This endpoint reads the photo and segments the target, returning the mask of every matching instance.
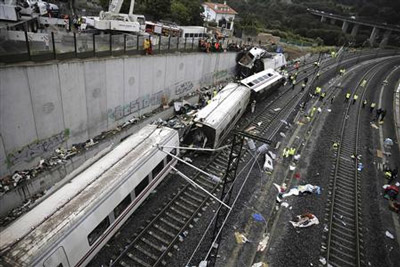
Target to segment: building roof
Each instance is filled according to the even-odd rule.
[[[216,3],[206,2],[202,4],[206,6],[213,10],[218,14],[229,14],[233,15],[238,14],[236,11],[229,6],[225,4]]]

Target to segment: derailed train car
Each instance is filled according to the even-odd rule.
[[[219,146],[219,145],[227,135],[245,111],[250,99],[250,90],[246,87],[236,83],[230,83],[222,89],[212,100],[209,104],[202,109],[198,111],[196,118],[194,120],[194,130],[192,135],[194,139],[193,141],[197,146],[202,147],[215,148]]]
[[[261,98],[267,97],[276,92],[281,85],[285,82],[285,78],[277,72],[272,69],[267,69],[242,80],[238,83],[231,83],[226,86],[212,99],[211,103],[200,110],[194,120],[194,125],[192,129],[191,140],[186,143],[191,143],[198,147],[209,148],[217,148],[228,134],[246,110],[249,102]]]
[[[245,79],[241,80],[241,84],[247,87],[251,90],[251,94],[252,100],[260,97],[264,98],[269,96],[275,92],[276,92],[278,88],[284,84],[285,78],[279,73],[271,68],[255,74]]]
[[[155,144],[171,147],[179,147],[179,139],[178,132],[170,128],[147,125],[137,133],[129,137],[114,149],[46,199],[5,229],[0,232],[0,250],[1,256],[0,263],[4,266],[27,266],[56,267],[85,266],[116,232],[135,210],[168,173],[170,166],[175,164],[176,160],[158,149]],[[168,153],[179,154],[177,150],[170,148],[164,148]]]

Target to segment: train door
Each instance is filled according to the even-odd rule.
[[[68,260],[63,247],[59,247],[44,261],[43,266],[44,267],[70,267]]]

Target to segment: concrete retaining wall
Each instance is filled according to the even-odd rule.
[[[231,77],[235,66],[235,53],[206,54],[202,53],[192,53],[188,54],[176,54],[98,59],[24,66],[2,67],[0,71],[0,177],[10,174],[14,171],[32,167],[38,163],[40,157],[44,157],[59,146],[67,146],[84,141],[116,126],[132,118],[152,111],[160,106],[162,97],[166,97],[169,101],[180,98],[197,89]]]
[[[131,127],[123,130],[110,138],[99,143],[83,153],[77,155],[69,160],[67,160],[65,164],[61,164],[49,171],[44,172],[35,178],[24,182],[17,187],[5,193],[0,195],[0,218],[6,216],[10,210],[19,207],[28,200],[37,194],[42,192],[46,192],[45,196],[41,198],[43,199],[47,197],[60,186],[61,186],[67,181],[63,181],[73,178],[73,173],[78,170],[79,167],[84,167],[84,165],[91,165],[90,161],[103,154],[103,151],[108,151],[120,143],[120,140],[139,130],[144,126],[159,118],[164,120],[174,115],[174,110],[173,107],[158,113],[154,117],[150,117]],[[194,96],[185,100],[193,104],[198,102],[198,96]],[[35,204],[39,202],[38,200]]]

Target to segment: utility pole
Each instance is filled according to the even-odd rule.
[[[243,131],[235,131],[231,146],[231,150],[225,175],[222,180],[223,184],[221,195],[220,198],[223,202],[226,196],[227,196],[225,203],[228,206],[230,206],[231,195],[233,190],[229,185],[232,185],[236,179],[236,175],[242,153],[242,149],[245,138],[251,139],[262,142],[262,143],[271,144],[271,140],[256,136]],[[207,258],[208,266],[215,266],[217,256],[222,236],[222,231],[223,223],[225,219],[229,212],[229,210],[225,208],[221,207],[218,211],[214,226],[212,238],[211,251]]]

